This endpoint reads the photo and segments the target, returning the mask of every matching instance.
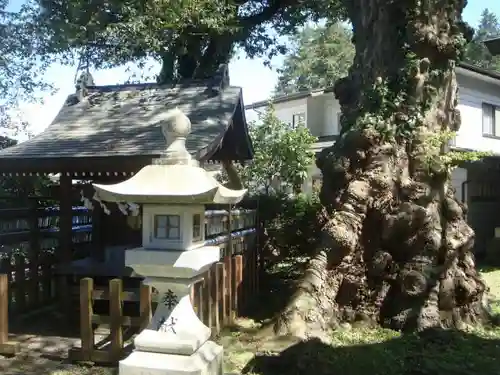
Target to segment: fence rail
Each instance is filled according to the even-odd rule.
[[[59,227],[59,207],[37,207],[34,202],[32,207],[26,208],[18,208],[0,209],[0,251],[4,253],[17,252],[28,253],[32,251],[55,249],[58,245]],[[73,214],[72,219],[73,243],[78,246],[83,246],[91,242],[92,226],[92,214],[85,207],[77,206],[72,208]]]
[[[56,263],[54,255],[46,252],[34,260],[20,254],[4,259],[0,262],[0,271],[6,275],[9,286],[8,291],[9,311],[11,316],[18,315],[39,309],[55,302],[55,288],[53,274]]]
[[[0,273],[6,275],[8,284],[8,303],[10,316],[17,316],[35,311],[55,302],[55,291],[54,270],[56,263],[56,249],[58,245],[59,225],[59,208],[41,207],[36,206],[37,202],[31,200],[32,206],[27,208],[16,208],[0,209]],[[91,245],[92,218],[86,207],[73,207],[73,250],[77,253]]]
[[[81,346],[70,350],[69,356],[72,361],[91,361],[99,363],[116,363],[125,355],[125,334],[124,329],[134,329],[135,334],[145,328],[149,323],[158,298],[149,286],[142,284],[139,288],[127,289],[123,288],[123,281],[119,279],[110,280],[107,288],[95,288],[93,278],[82,278],[76,291],[79,295],[80,313],[80,330]],[[225,257],[222,262],[215,263],[192,288],[191,295],[193,306],[200,320],[211,329],[214,334],[218,334],[223,327],[232,323],[237,316],[242,313],[242,308],[253,298],[258,289],[257,253],[254,246],[253,251],[248,251],[242,254]],[[95,326],[101,324],[107,324],[110,330],[109,339],[101,342],[95,342]],[[96,314],[93,308],[95,301],[107,301],[109,309],[107,314]],[[123,307],[125,303],[135,303],[139,305],[139,313],[135,316],[125,313]]]
[[[56,264],[56,250],[58,246],[59,224],[59,207],[32,207],[26,208],[0,209],[0,272],[8,275],[10,295],[11,312],[19,312],[37,308],[40,303],[44,304],[54,299],[54,281],[47,281],[53,277],[53,270]],[[251,232],[255,222],[255,211],[249,210],[233,210],[230,218],[227,210],[207,210],[205,222],[206,245],[221,245],[222,250],[228,246],[223,243],[235,242],[239,244],[238,238],[246,235]],[[75,254],[86,255],[92,239],[92,216],[86,207],[75,206],[73,210],[73,250]],[[229,227],[233,232],[229,236]]]

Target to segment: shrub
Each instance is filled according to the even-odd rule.
[[[266,265],[270,266],[279,261],[290,258],[309,258],[317,245],[320,230],[316,216],[321,206],[318,198],[316,194],[309,196],[302,194],[295,196],[282,195],[261,195],[256,198],[258,205],[259,219],[264,230],[261,236],[261,245],[262,253],[266,259]]]

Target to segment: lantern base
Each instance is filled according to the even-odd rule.
[[[211,341],[207,341],[194,353],[190,355],[180,355],[146,352],[137,350],[133,352],[126,358],[119,362],[119,375],[217,375],[222,375],[223,347]]]

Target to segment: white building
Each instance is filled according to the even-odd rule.
[[[459,87],[459,107],[463,123],[452,145],[457,149],[491,152],[500,155],[500,73],[489,71],[466,64],[461,64],[456,70]],[[304,122],[318,141],[314,146],[317,151],[334,143],[339,134],[339,125],[340,107],[334,95],[332,87],[327,89],[304,92],[274,98],[273,103],[279,119],[292,125]],[[469,207],[468,222],[474,221],[471,216],[478,209],[481,213],[477,225],[482,227],[476,231],[478,241],[485,230],[483,241],[493,236],[496,226],[500,226],[500,215],[495,215],[500,208],[500,188],[500,179],[496,181],[498,175],[495,157],[478,167],[457,168],[453,173],[452,180],[458,199],[468,203]],[[268,102],[263,100],[246,106],[247,120],[257,119],[258,113],[264,110]],[[306,191],[310,190],[314,181],[321,179],[320,171],[312,165],[310,176],[304,187]],[[491,214],[499,217],[499,223],[493,222],[485,215],[485,211],[493,210]],[[490,173],[493,169],[497,173]]]

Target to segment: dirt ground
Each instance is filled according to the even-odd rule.
[[[20,353],[13,357],[0,356],[0,374],[5,375],[70,375],[110,375],[118,373],[114,368],[105,368],[95,367],[90,364],[72,364],[67,359],[67,353],[72,346],[79,345],[80,341],[75,333],[61,331],[60,323],[62,318],[53,313],[45,313],[18,322],[11,329],[9,340],[20,343]],[[57,332],[61,336],[55,336]]]
[[[79,343],[79,339],[73,337],[44,335],[35,333],[24,333],[22,334],[11,334],[11,339],[21,343],[21,352],[16,356],[11,358],[0,356],[0,374],[5,375],[118,375],[117,367],[103,367],[88,363],[70,363],[67,358],[68,350]],[[293,344],[295,340],[268,341],[257,338],[255,334],[259,326],[248,319],[238,319],[233,327],[226,329],[216,340],[225,348],[224,363],[224,373],[230,373],[239,372],[252,358],[256,352],[281,350]],[[39,317],[38,321],[46,320]],[[31,330],[25,327],[26,332]],[[47,325],[47,331],[51,331]],[[30,331],[36,332],[35,328]],[[52,332],[56,332],[54,327]]]

